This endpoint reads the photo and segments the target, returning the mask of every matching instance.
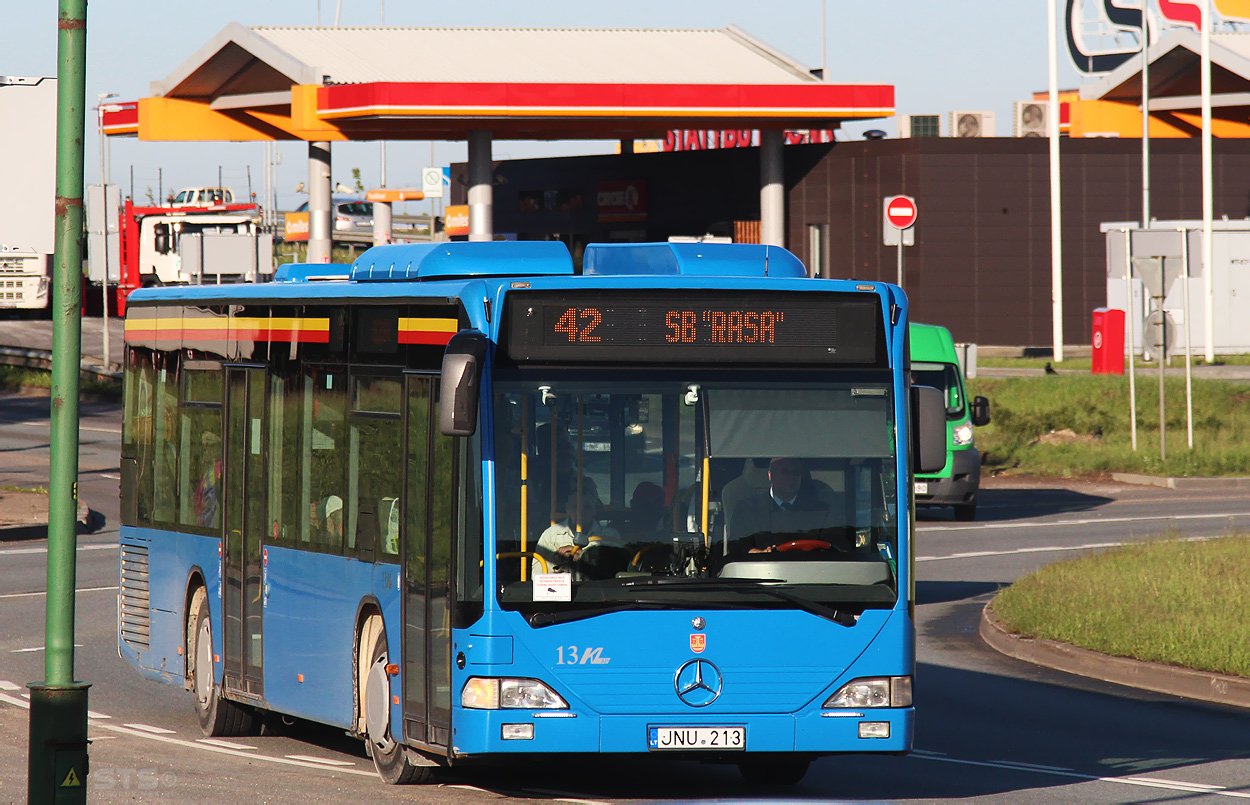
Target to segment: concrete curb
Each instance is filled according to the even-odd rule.
[[[1246,490],[1250,489],[1250,477],[1162,477],[1131,473],[1111,473],[1112,480],[1122,483],[1129,484],[1154,486],[1182,491],[1197,491]]]
[[[992,601],[983,608],[979,632],[984,642],[992,648],[1010,657],[1065,672],[1140,689],[1227,706],[1250,709],[1250,679],[1204,672],[1178,667],[1111,656],[1051,640],[1029,638],[1009,633],[992,612]]]

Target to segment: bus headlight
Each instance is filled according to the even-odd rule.
[[[912,678],[908,676],[892,677],[859,678],[844,685],[821,705],[824,709],[903,707],[912,706]]]
[[[567,703],[549,687],[538,680],[519,678],[494,678],[470,677],[462,690],[462,706],[471,709],[568,709]]]
[[[965,446],[973,443],[973,428],[971,423],[966,422],[953,429],[953,443],[958,446]]]

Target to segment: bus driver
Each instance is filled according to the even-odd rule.
[[[615,529],[598,521],[600,503],[595,482],[585,477],[582,481],[580,501],[575,485],[566,499],[566,518],[553,524],[542,533],[536,545],[536,553],[546,561],[547,567],[545,572],[572,573],[575,580],[613,575],[618,568],[606,566],[611,563],[608,554],[619,554],[627,559],[621,536]],[[531,564],[533,574],[544,572],[542,563],[535,559]]]

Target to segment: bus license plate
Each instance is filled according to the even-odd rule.
[[[648,748],[654,750],[745,750],[745,726],[724,726],[720,727],[648,727]]]
[[[927,482],[914,482],[914,494],[928,494],[928,486],[929,486]]]

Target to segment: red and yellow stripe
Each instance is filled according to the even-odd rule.
[[[329,343],[329,317],[240,317],[231,319],[222,317],[199,317],[189,318],[169,316],[139,317],[132,315],[125,321],[125,341],[130,342],[168,342],[225,340],[271,341],[309,343]]]
[[[458,319],[450,318],[408,318],[400,317],[398,328],[398,344],[446,345],[459,328]]]

